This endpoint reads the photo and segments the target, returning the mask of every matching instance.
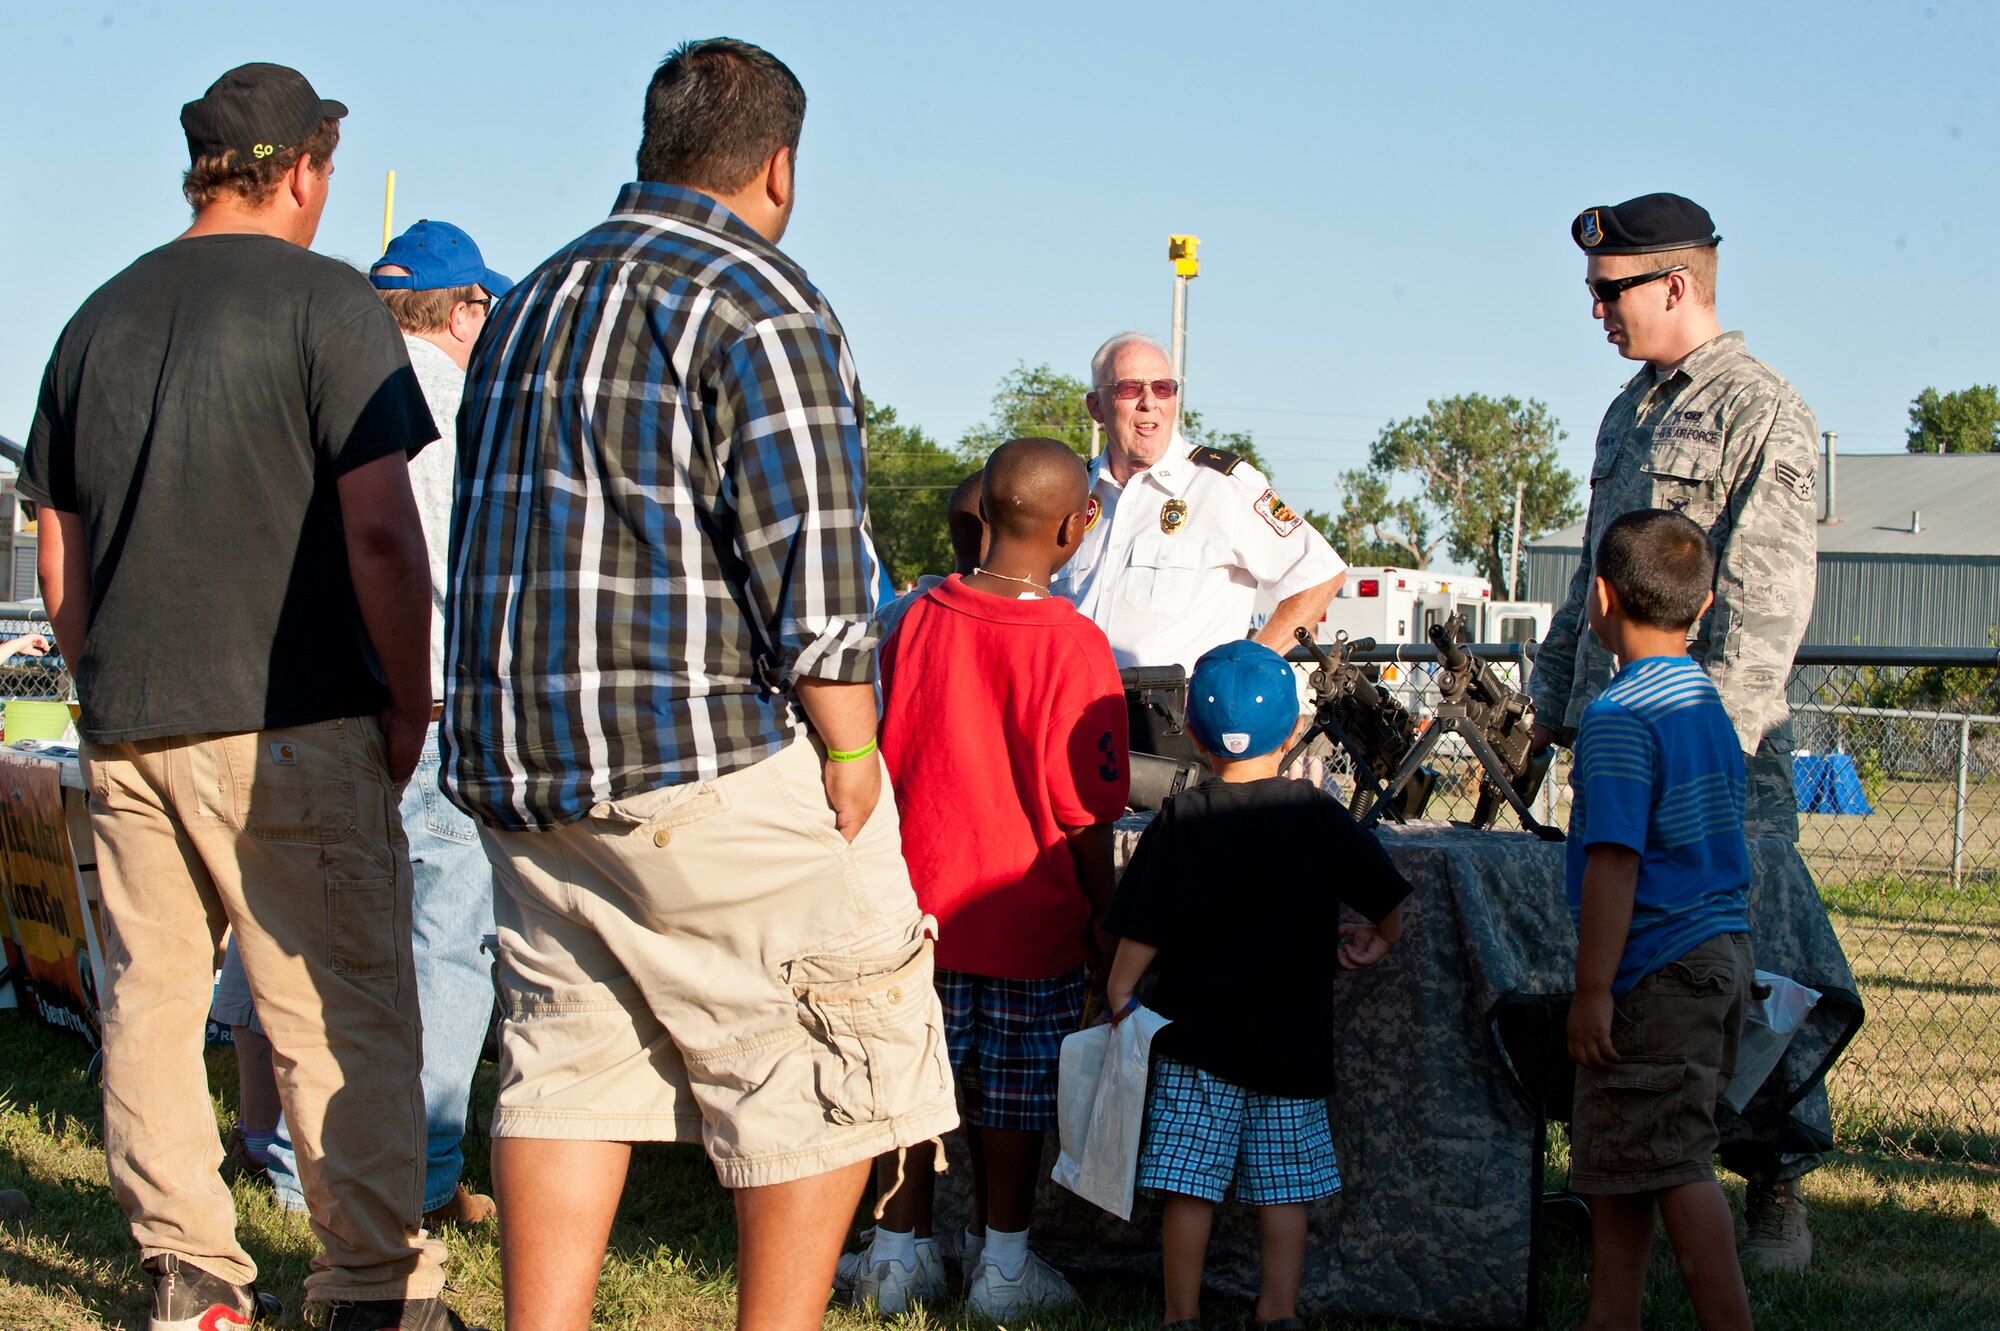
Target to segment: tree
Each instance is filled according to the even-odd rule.
[[[1913,453],[1971,453],[2000,451],[2000,388],[1993,385],[1975,385],[1969,388],[1940,395],[1935,388],[1926,387],[1910,406],[1906,448]]]
[[[1386,425],[1371,446],[1368,466],[1344,474],[1345,502],[1335,526],[1345,549],[1398,555],[1394,562],[1422,568],[1443,548],[1455,559],[1471,563],[1504,592],[1517,486],[1521,487],[1522,538],[1523,542],[1574,521],[1581,515],[1576,478],[1560,466],[1555,445],[1565,436],[1542,402],[1469,394],[1427,403],[1426,413]]]
[[[1341,513],[1334,517],[1309,514],[1348,564],[1358,566],[1378,565],[1426,569],[1444,539],[1431,536],[1431,515],[1420,501],[1411,497],[1394,498],[1390,494],[1391,478],[1364,468],[1347,471],[1340,477],[1344,495]]]
[[[959,446],[962,460],[970,466],[980,466],[993,450],[1012,438],[1045,437],[1062,441],[1087,458],[1090,454],[1092,423],[1084,399],[1089,387],[1081,380],[1057,372],[1047,364],[1030,367],[1022,362],[1004,376],[994,394],[990,418],[963,434]]]
[[[866,488],[871,532],[878,551],[898,588],[924,573],[945,573],[954,567],[946,513],[950,495],[969,469],[958,456],[929,437],[919,426],[900,424],[893,408],[870,401],[866,405],[868,471]]]

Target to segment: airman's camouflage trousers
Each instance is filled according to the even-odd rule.
[[[1774,837],[1797,843],[1800,833],[1793,779],[1793,753],[1774,749],[1768,737],[1747,760],[1746,837]],[[1822,1158],[1817,1154],[1783,1153],[1747,1148],[1722,1152],[1723,1165],[1754,1183],[1767,1183],[1796,1178],[1818,1167]],[[1824,1085],[1815,1087],[1795,1112],[1826,1130],[1831,1128]]]
[[[1747,795],[1744,832],[1748,838],[1775,837],[1796,843],[1800,834],[1793,780],[1793,754],[1788,750],[1780,751],[1773,748],[1769,737],[1760,742],[1757,752],[1747,758]]]

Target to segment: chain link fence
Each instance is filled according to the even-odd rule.
[[[0,602],[0,645],[20,638],[38,635],[48,643],[45,653],[38,657],[27,650],[8,652],[0,656],[0,698],[74,701],[74,685],[68,670],[54,645],[54,636],[40,604],[36,602]]]
[[[1877,1153],[2000,1162],[2000,677],[1994,649],[1802,648],[1791,678],[1802,855],[1812,871],[1867,1006],[1868,1021],[1828,1078],[1836,1137],[1843,1147]],[[1425,816],[1461,820],[1472,816],[1480,770],[1456,737],[1446,737],[1430,764],[1441,777]],[[1376,649],[1384,683],[1416,716],[1428,715],[1436,703],[1434,655],[1429,647]],[[1561,828],[1569,823],[1568,758],[1561,754],[1536,802],[1537,815]],[[1515,688],[1532,665],[1531,652],[1495,646],[1474,648]],[[1498,826],[1513,827],[1513,814],[1503,811]]]

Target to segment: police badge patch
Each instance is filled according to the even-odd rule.
[[[1303,519],[1285,504],[1272,488],[1267,488],[1257,500],[1255,506],[1257,513],[1281,536],[1288,536],[1303,524]]]
[[[1086,510],[1086,523],[1083,532],[1088,533],[1095,525],[1101,515],[1102,505],[1098,496],[1094,491],[1090,494]]]
[[[1163,534],[1174,535],[1184,528],[1188,515],[1188,504],[1180,498],[1170,498],[1162,504],[1159,521]]]
[[[1580,235],[1583,246],[1593,247],[1601,243],[1604,238],[1598,209],[1590,209],[1581,214],[1581,228]]]
[[[1815,484],[1815,472],[1811,468],[1802,472],[1798,469],[1785,462],[1778,462],[1774,468],[1774,477],[1780,485],[1788,489],[1801,501],[1810,501],[1813,496]]]

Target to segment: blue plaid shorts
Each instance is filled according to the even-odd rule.
[[[1082,968],[1054,978],[1025,980],[988,977],[939,967],[935,972],[935,985],[941,1003],[950,1061],[966,1100],[968,1125],[1018,1131],[1046,1131],[1055,1127],[1057,1086],[1061,1041],[1077,1030],[1085,1001],[1086,971]]]
[[[1221,1202],[1234,1182],[1237,1201],[1256,1207],[1307,1202],[1337,1193],[1341,1188],[1325,1100],[1280,1097],[1249,1091],[1225,1079],[1165,1056],[1154,1059],[1137,1180],[1138,1187]]]

